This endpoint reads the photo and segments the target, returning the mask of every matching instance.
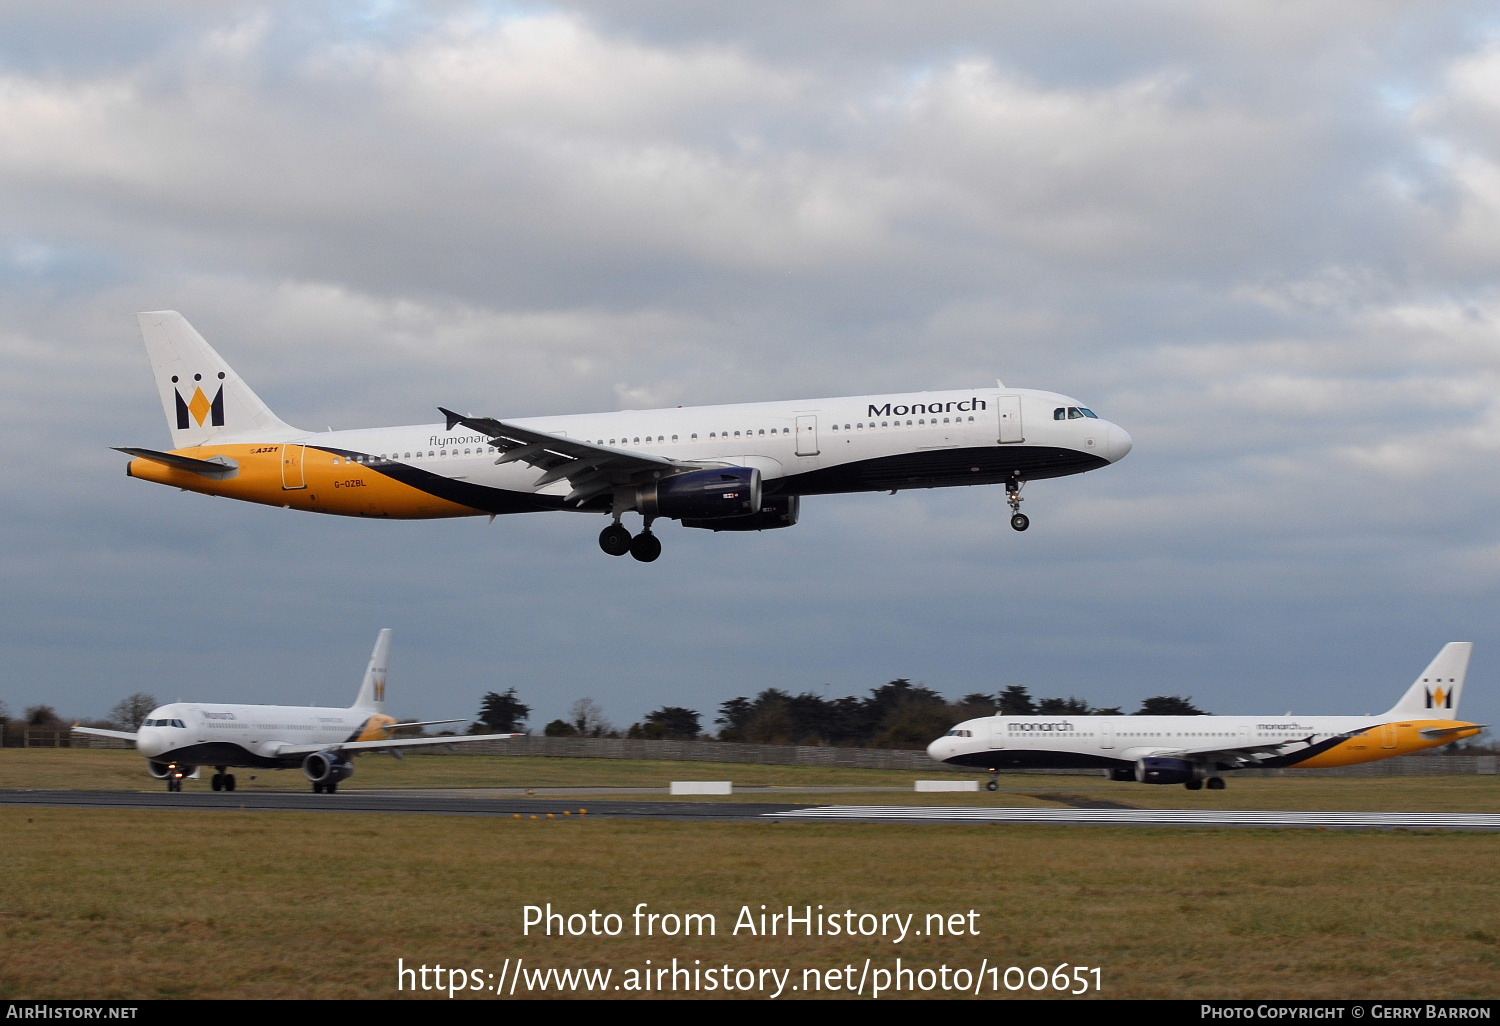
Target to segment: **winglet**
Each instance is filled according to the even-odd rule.
[[[452,431],[454,427],[463,421],[463,417],[443,407],[439,407],[440,412],[446,417],[446,431]]]

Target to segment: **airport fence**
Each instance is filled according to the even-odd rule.
[[[407,755],[482,755],[518,757],[612,759],[818,766],[909,771],[927,774],[948,772],[972,775],[974,771],[936,765],[922,750],[876,749],[823,746],[768,745],[710,741],[688,741],[566,737],[526,736],[500,741],[468,743],[450,748],[435,746],[409,751]],[[1238,771],[1254,775],[1391,776],[1434,775],[1495,775],[1500,772],[1500,757],[1493,755],[1467,755],[1417,754],[1351,766],[1322,769],[1266,769]],[[117,739],[79,735],[54,738],[57,732],[36,732],[31,747],[54,745],[97,748],[129,748],[131,743]],[[1008,771],[1089,776],[1100,776],[1101,769]]]

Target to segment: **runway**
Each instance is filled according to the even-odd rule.
[[[1500,830],[1500,814],[1467,813],[1205,810],[1160,810],[1117,808],[1014,808],[959,806],[884,806],[785,804],[758,802],[592,800],[588,796],[546,797],[479,796],[432,792],[347,792],[330,796],[302,792],[139,792],[0,790],[0,805],[159,810],[231,811],[278,811],[452,815],[532,819],[639,819],[735,822],[843,822],[951,825],[1065,825],[1200,828],[1204,827],[1338,829]]]

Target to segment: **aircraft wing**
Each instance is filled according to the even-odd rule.
[[[1131,749],[1128,754],[1131,760],[1148,757],[1176,758],[1197,762],[1225,765],[1236,768],[1252,768],[1260,764],[1261,757],[1279,754],[1290,744],[1296,744],[1296,740],[1231,747],[1218,746],[1201,748],[1181,747],[1156,747]]]
[[[85,727],[74,725],[71,729],[76,733],[121,739],[133,742],[137,741],[137,734],[129,732],[100,728]]]
[[[617,485],[629,485],[723,464],[715,463],[689,463],[635,451],[597,445],[586,441],[534,430],[490,418],[462,416],[442,407],[449,431],[459,424],[487,436],[500,455],[496,463],[523,462],[543,472],[534,484],[537,489],[565,478],[573,488],[563,501],[579,505]]]
[[[517,733],[508,734],[464,735],[348,742],[341,742],[319,745],[290,745],[277,747],[273,754],[277,758],[310,754],[329,751],[349,751],[354,752],[371,750],[392,749],[429,745],[463,743],[509,739],[526,735]]]

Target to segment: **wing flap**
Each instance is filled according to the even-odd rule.
[[[704,468],[705,464],[684,462],[631,450],[618,449],[536,430],[491,418],[463,416],[441,407],[449,430],[460,425],[487,436],[499,453],[496,463],[522,462],[543,472],[534,484],[537,489],[565,479],[573,489],[565,501],[582,502],[617,485],[635,484],[654,477],[669,476]]]

